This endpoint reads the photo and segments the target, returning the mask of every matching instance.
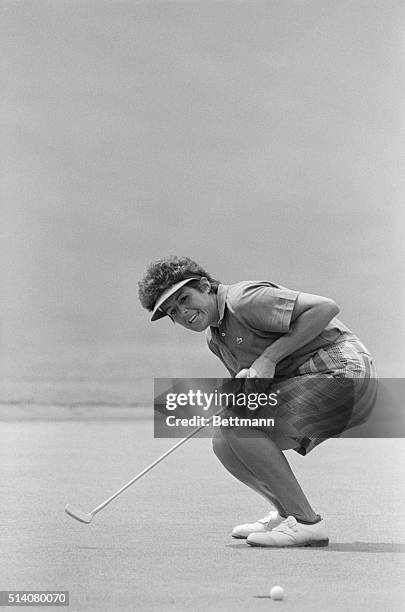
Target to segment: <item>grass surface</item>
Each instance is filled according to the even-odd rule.
[[[88,526],[75,522],[62,511],[67,501],[88,512],[166,450],[173,441],[153,439],[152,423],[147,420],[126,421],[4,422],[0,460],[2,500],[1,519],[3,561],[0,570],[0,589],[70,590],[70,611],[167,610],[250,610],[287,609],[297,611],[398,611],[404,608],[405,596],[403,586],[405,542],[404,521],[400,513],[405,501],[403,482],[404,440],[335,440],[326,442],[305,459],[291,452],[287,455],[316,510],[325,516],[332,536],[329,548],[277,550],[253,548],[228,536],[233,524],[260,517],[268,510],[262,499],[228,475],[211,452],[208,439],[191,440],[105,509]],[[281,584],[287,593],[284,602],[273,602],[267,595],[274,584]]]

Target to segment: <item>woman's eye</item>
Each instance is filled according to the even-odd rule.
[[[180,299],[180,303],[182,303],[186,300],[186,296],[182,296]]]

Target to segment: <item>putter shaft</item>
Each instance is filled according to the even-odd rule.
[[[184,438],[180,440],[157,459],[117,491],[111,496],[100,504],[89,513],[85,513],[73,507],[68,504],[65,508],[66,512],[75,519],[85,523],[89,523],[94,515],[98,513],[133,484],[152,469],[164,459],[178,448],[192,437],[196,435],[199,431],[211,423],[213,417],[218,415],[223,412],[224,408],[223,407],[209,418],[207,424],[199,426]],[[89,520],[83,520],[80,516],[92,517]]]

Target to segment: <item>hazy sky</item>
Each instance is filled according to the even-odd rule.
[[[168,254],[184,254],[201,261],[214,276],[225,282],[256,278],[269,279],[299,290],[332,296],[342,308],[341,319],[356,331],[375,355],[383,374],[400,376],[404,370],[403,281],[403,184],[400,165],[403,152],[404,2],[390,0],[229,2],[28,1],[1,2],[1,53],[3,69],[2,124],[2,300],[3,340],[5,347],[20,345],[153,341],[174,342],[188,332],[170,328],[164,320],[150,326],[148,314],[137,303],[137,282],[149,260]]]

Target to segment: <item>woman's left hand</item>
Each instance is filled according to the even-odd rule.
[[[259,378],[274,378],[275,369],[277,364],[273,361],[267,357],[261,354],[252,364],[250,370],[252,370],[256,373],[254,377]]]
[[[262,355],[254,361],[249,369],[243,369],[234,377],[247,379],[244,388],[246,393],[254,392],[257,393],[261,391],[257,384],[260,380],[267,379],[273,379],[276,366],[277,364]],[[267,382],[264,386],[267,387]]]

